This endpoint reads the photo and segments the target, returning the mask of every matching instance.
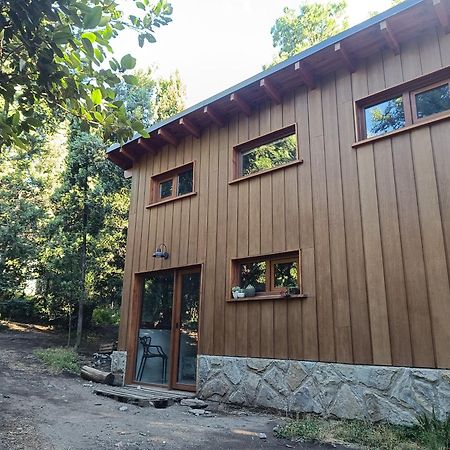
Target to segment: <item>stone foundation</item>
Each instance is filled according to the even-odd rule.
[[[426,369],[418,369],[399,367],[369,366],[312,362],[199,355],[198,392],[200,398],[239,405],[273,408],[291,413],[296,412],[316,413],[325,417],[361,419],[373,421],[385,421],[395,424],[410,425],[415,424],[417,415],[434,411],[439,419],[444,419],[450,412],[450,370]]]
[[[127,352],[125,351],[113,351],[111,355],[111,371],[114,375],[114,384],[122,386],[124,385],[124,380],[126,368]]]

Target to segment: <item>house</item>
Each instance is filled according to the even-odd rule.
[[[434,409],[441,418],[450,412],[450,46],[449,22],[450,4],[447,0],[408,0],[150,128],[150,138],[135,137],[126,144],[109,148],[107,157],[133,177],[118,355],[126,360],[125,383],[146,383],[196,391],[204,398],[237,404],[413,424],[416,414]]]

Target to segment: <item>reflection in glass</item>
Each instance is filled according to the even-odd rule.
[[[160,197],[161,199],[165,198],[170,197],[172,196],[172,192],[173,180],[171,179],[160,183]]]
[[[190,169],[178,175],[178,181],[177,196],[183,195],[189,193],[193,192],[193,169]]]
[[[372,106],[365,108],[366,137],[368,138],[374,136],[399,129],[405,126],[405,118],[403,100],[402,95],[382,102]]]
[[[448,110],[450,110],[450,101],[449,86],[447,82],[446,84],[421,92],[415,95],[416,106],[417,114],[417,118],[422,118],[438,113]]]
[[[150,275],[144,279],[143,284],[141,315],[139,333],[139,337],[147,336],[151,337],[151,345],[160,347],[163,353],[168,357],[171,350],[171,329],[172,313],[173,291],[173,273]],[[142,376],[137,380],[149,383],[163,384],[167,384],[167,374],[170,373],[170,359],[162,357],[153,357],[148,359],[143,367]],[[139,374],[138,371],[143,359],[144,353],[142,344],[138,338],[136,364],[136,378]],[[157,352],[157,348],[151,348],[151,352]],[[167,360],[169,367],[164,367]]]
[[[264,292],[266,289],[266,261],[262,261],[258,262],[254,262],[246,263],[240,265],[240,288],[246,288],[249,284],[255,287],[255,292]]]
[[[242,153],[242,176],[248,175],[262,170],[272,168],[287,163],[296,159],[296,150],[297,148],[296,135],[294,134],[263,145],[262,145],[246,152]]]
[[[181,304],[179,354],[177,382],[183,384],[195,384],[196,380],[197,353],[198,337],[199,305],[200,279],[200,272],[195,272],[182,275],[181,286]]]
[[[274,288],[289,287],[298,287],[298,265],[296,261],[291,262],[275,263],[274,266]]]

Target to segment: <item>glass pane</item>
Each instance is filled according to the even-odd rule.
[[[265,292],[266,288],[266,261],[261,261],[257,262],[245,263],[240,265],[240,287],[245,288],[249,285],[255,287],[256,292]]]
[[[160,183],[160,197],[161,199],[165,198],[170,197],[172,196],[173,182],[173,180],[171,179]]]
[[[194,170],[190,169],[178,175],[178,190],[177,194],[178,196],[183,195],[189,193],[191,193],[193,189],[193,171]]]
[[[179,352],[178,375],[177,382],[183,384],[195,384],[196,380],[197,351],[198,339],[199,302],[200,280],[200,273],[183,274],[181,284],[181,307]]]
[[[298,287],[298,265],[296,261],[291,262],[281,263],[274,263],[274,287],[278,288],[283,287]]]
[[[421,118],[429,116],[433,114],[439,113],[450,109],[450,101],[449,88],[448,84],[444,84],[444,85],[419,93],[415,95],[417,114],[417,118]]]
[[[365,108],[365,118],[367,138],[395,130],[405,126],[405,118],[403,100],[401,96],[385,101],[378,104]]]
[[[296,159],[296,147],[297,149],[296,135],[294,134],[277,140],[271,143],[262,145],[242,154],[242,174],[243,176],[263,170],[275,167],[289,162]]]
[[[171,349],[171,329],[172,313],[173,291],[173,273],[153,275],[148,277],[144,280],[141,312],[141,317],[138,340],[136,364],[136,380],[149,383],[166,384],[168,375],[170,371],[169,365],[170,361],[169,357]]]

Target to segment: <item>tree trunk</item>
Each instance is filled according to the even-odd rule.
[[[89,366],[83,366],[81,369],[81,377],[87,380],[106,384],[113,385],[114,381],[114,377],[113,373],[101,371],[97,369],[93,368]]]

